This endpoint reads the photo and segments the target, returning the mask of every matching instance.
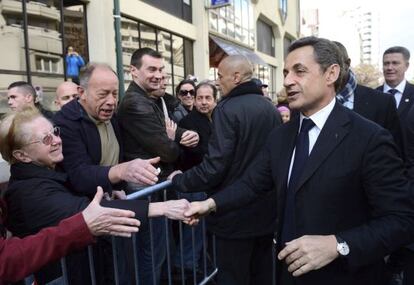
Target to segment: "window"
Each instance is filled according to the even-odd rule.
[[[259,19],[257,22],[257,48],[258,50],[271,56],[275,56],[275,38],[273,32],[272,27],[261,20]]]
[[[234,0],[233,5],[212,9],[209,10],[209,26],[211,31],[214,31],[226,36],[251,47],[255,47],[255,38],[253,18],[253,11],[249,0]]]
[[[288,49],[290,46],[293,40],[290,38],[286,36],[285,36],[283,40],[284,48],[284,57],[285,59],[288,53]]]
[[[86,32],[85,7],[83,1],[77,0],[66,1],[56,0],[33,0],[29,1],[1,1],[0,16],[3,20],[2,32],[0,36],[0,53],[4,56],[0,63],[0,90],[4,91],[11,82],[24,80],[43,89],[43,104],[45,108],[53,110],[54,106],[53,102],[56,88],[64,79],[65,75],[64,63],[65,49],[66,45],[72,45],[76,51],[87,61],[88,57],[87,39]],[[8,109],[6,100],[0,100],[0,113]],[[23,34],[27,30],[28,38],[27,42]],[[22,20],[27,16],[27,24]],[[23,14],[25,5],[26,15]],[[64,15],[63,20],[60,14]]]
[[[134,51],[139,48],[145,47],[149,47],[160,52],[164,58],[165,70],[167,74],[171,78],[167,87],[167,92],[172,94],[178,82],[184,79],[186,75],[193,74],[193,43],[189,40],[154,26],[124,17],[121,17],[121,31],[124,71],[124,78],[126,86],[127,87],[132,79],[129,70],[130,59]]]
[[[150,5],[158,8],[166,12],[190,23],[192,23],[192,7],[191,0],[143,0],[141,1],[145,2]]]
[[[285,22],[287,17],[288,8],[287,4],[288,6],[288,1],[286,0],[279,0],[279,12],[281,16],[283,22]]]
[[[36,71],[39,72],[56,73],[60,73],[61,71],[59,67],[61,63],[61,62],[60,58],[54,58],[45,56],[41,56],[37,55],[36,57],[35,55]]]
[[[269,95],[272,99],[275,99],[277,90],[276,83],[276,67],[270,65],[266,66],[261,65],[257,65],[256,68],[256,77],[260,79],[263,83],[268,85],[268,89]]]

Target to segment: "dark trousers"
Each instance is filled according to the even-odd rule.
[[[389,280],[387,284],[392,285],[410,285],[414,284],[414,253],[413,249],[410,249],[414,246],[410,244],[410,248],[405,247],[398,250],[391,254],[387,262],[387,266],[388,276]],[[402,271],[402,275],[400,274]]]
[[[410,285],[414,284],[414,251],[410,250],[407,252],[406,262],[404,268],[404,279],[403,284],[406,285]]]
[[[273,274],[272,245],[273,235],[246,239],[226,239],[216,236],[218,276],[217,277],[218,285],[271,285]]]

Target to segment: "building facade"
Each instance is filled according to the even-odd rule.
[[[215,79],[217,65],[224,56],[231,54],[245,54],[255,66],[255,75],[268,85],[270,95],[274,96],[282,87],[283,76],[282,68],[287,46],[299,36],[299,0],[292,1],[282,0],[232,0],[226,5],[219,7],[211,7],[211,1],[203,0],[35,0],[28,1],[12,0],[0,0],[0,94],[0,113],[7,112],[6,88],[12,81],[25,80],[38,87],[45,108],[53,109],[54,92],[58,84],[66,79],[65,62],[66,47],[71,46],[87,61],[107,62],[116,70],[122,70],[125,87],[130,82],[129,65],[131,55],[134,50],[141,47],[151,47],[161,52],[164,58],[167,72],[171,77],[168,91],[172,93],[179,81],[193,74],[200,80],[209,78]],[[120,19],[120,29],[115,29],[114,19]],[[114,15],[114,9],[119,4],[120,15]],[[119,38],[118,56],[116,38]]]

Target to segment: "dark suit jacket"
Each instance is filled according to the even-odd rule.
[[[406,131],[407,145],[406,147],[407,151],[407,155],[406,159],[407,169],[408,176],[411,182],[414,184],[414,105],[413,105],[408,113],[407,118],[407,127]]]
[[[402,129],[397,112],[394,98],[389,94],[385,94],[374,89],[367,87],[358,84],[354,92],[354,106],[353,110],[362,116],[378,124],[391,132],[398,147],[401,151],[402,156],[404,157],[404,147]]]
[[[414,85],[407,82],[397,111],[400,118],[400,119],[403,129],[405,129],[405,120],[407,116],[410,109],[414,102]],[[378,90],[383,91],[383,85],[377,88]]]
[[[298,237],[304,235],[322,235],[337,234],[347,242],[350,248],[350,254],[345,258],[339,258],[321,269],[310,272],[297,279],[297,285],[343,285],[383,284],[383,257],[397,248],[414,240],[414,202],[404,172],[402,160],[397,156],[397,149],[389,133],[380,127],[337,103],[325,124],[310,155],[301,178],[296,187],[295,206],[296,230]],[[280,233],[285,197],[286,182],[299,125],[299,117],[272,132],[262,152],[253,163],[242,180],[213,195],[217,205],[217,214],[242,206],[275,187],[277,192],[277,229]]]

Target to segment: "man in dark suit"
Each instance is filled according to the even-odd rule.
[[[407,170],[407,174],[411,184],[414,184],[414,104],[410,109],[407,115],[407,126],[406,133],[407,143],[406,147],[407,153],[406,160]],[[405,285],[412,284],[414,283],[414,244],[412,244],[404,250],[402,254],[405,254],[404,279]]]
[[[191,217],[216,210],[216,215],[242,206],[274,188],[277,193],[277,202],[275,206],[277,212],[278,284],[321,285],[350,285],[383,284],[384,255],[414,239],[414,203],[409,184],[404,175],[404,167],[392,138],[384,129],[335,102],[335,96],[341,82],[343,61],[336,46],[329,40],[312,37],[296,40],[289,48],[284,67],[284,85],[288,95],[289,107],[300,111],[300,115],[272,132],[265,146],[242,179],[229,186],[202,202],[193,202],[186,214]]]
[[[377,90],[358,84],[355,75],[350,68],[351,64],[351,60],[348,55],[346,48],[339,42],[333,41],[339,49],[343,57],[345,70],[343,83],[336,97],[340,103],[364,117],[378,124],[384,128],[389,130],[393,137],[403,156],[403,149],[404,151],[402,130],[396,108],[396,104],[394,98],[388,94],[383,93]]]
[[[411,164],[409,160],[412,160],[411,148],[412,148],[409,136],[410,129],[412,128],[409,121],[408,114],[414,103],[414,85],[409,83],[405,78],[405,73],[409,66],[410,53],[407,48],[400,46],[395,46],[387,49],[383,55],[383,73],[385,81],[385,84],[376,89],[392,94],[395,99],[398,113],[400,120],[402,129],[404,148],[404,158],[409,171],[411,171]],[[407,276],[414,274],[414,270],[405,265],[414,263],[414,245],[400,250],[393,254],[389,260],[389,266],[391,266],[393,271],[398,271],[402,268],[412,271],[410,273],[406,271],[404,274],[404,284],[410,284]]]
[[[396,102],[397,110],[403,130],[406,126],[405,124],[407,115],[410,108],[414,102],[414,85],[409,83],[405,78],[405,73],[409,66],[410,52],[404,47],[396,46],[387,49],[383,55],[383,73],[385,82],[384,85],[378,87],[377,89],[386,93],[393,94]]]

